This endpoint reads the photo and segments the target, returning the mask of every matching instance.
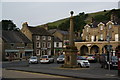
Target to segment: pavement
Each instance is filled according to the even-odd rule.
[[[120,80],[120,79],[117,75],[117,70],[109,70],[111,71],[103,69],[96,67],[92,68],[94,67],[86,68],[60,68],[60,64],[61,65],[60,63],[58,66],[55,66],[53,65],[57,65],[56,64],[36,64],[34,67],[34,65],[24,66],[18,66],[20,67],[16,66],[17,67],[13,66],[15,67],[10,66],[12,67],[6,67],[7,70],[12,70],[23,71],[27,72],[40,73],[53,75],[62,76],[76,78],[88,80]],[[91,64],[94,65],[96,64]],[[99,65],[98,63],[97,65]],[[54,66],[54,67],[52,67],[52,66]]]

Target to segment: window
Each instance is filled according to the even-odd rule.
[[[40,42],[36,42],[36,47],[39,48],[40,48]]]
[[[94,39],[94,36],[91,36],[91,40],[93,43]]]
[[[100,35],[100,40],[103,40],[103,34]]]
[[[14,43],[11,43],[11,46],[14,46]]]
[[[42,40],[46,40],[46,36],[42,36]]]
[[[51,43],[49,41],[47,44],[48,49],[49,48],[51,48]]]
[[[27,43],[25,43],[25,46],[27,46]]]
[[[57,42],[56,45],[56,47],[59,47],[59,42]]]
[[[115,41],[119,41],[118,34],[115,34]]]
[[[42,48],[46,48],[46,43],[44,41],[42,44]]]
[[[48,40],[51,40],[51,36],[48,36]]]
[[[88,36],[86,36],[86,40],[88,40]]]
[[[38,48],[36,51],[37,56],[38,55],[40,55],[40,50]]]
[[[89,28],[86,28],[87,33],[89,30]]]
[[[47,53],[48,55],[51,55],[51,50],[48,50]],[[50,57],[52,56],[48,56]]]
[[[103,30],[103,26],[100,26],[100,30]]]
[[[36,40],[40,40],[40,36],[36,36]]]
[[[113,28],[112,27],[112,25],[109,25],[109,29]]]

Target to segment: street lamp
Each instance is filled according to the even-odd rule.
[[[108,49],[108,53],[109,57],[108,55],[109,59],[109,64],[108,67],[110,71],[110,67],[111,57],[111,52],[110,47],[111,49],[110,42],[110,38],[111,38],[110,34],[110,30],[112,26],[111,23],[109,26],[108,24],[108,29],[107,40],[108,44],[107,49]]]

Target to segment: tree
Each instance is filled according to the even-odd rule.
[[[0,23],[2,26],[2,30],[11,30],[18,31],[20,29],[18,28],[17,27],[13,22],[12,20],[2,20]]]

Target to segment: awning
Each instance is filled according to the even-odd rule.
[[[29,52],[32,52],[34,50],[30,49],[27,49],[23,51]]]
[[[19,52],[19,50],[5,50],[5,52]]]
[[[18,52],[23,50],[7,50],[9,49],[5,50],[5,52]],[[31,49],[26,49],[23,51],[28,52],[33,52],[33,50]]]

